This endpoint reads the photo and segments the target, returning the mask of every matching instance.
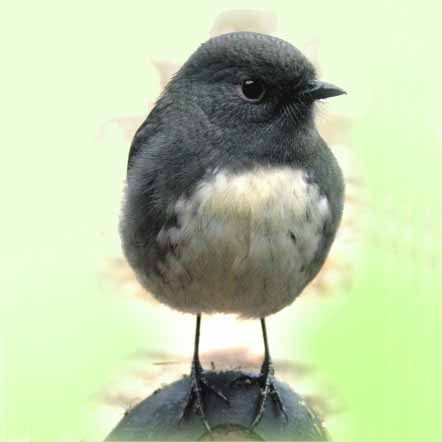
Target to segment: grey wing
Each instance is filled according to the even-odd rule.
[[[197,120],[182,122],[188,115],[181,116],[175,124],[174,115],[165,112],[170,103],[161,99],[136,133],[129,151],[127,171],[127,183],[120,227],[124,253],[133,267],[146,266],[150,268],[157,266],[168,253],[173,252],[174,245],[163,239],[159,232],[180,226],[176,211],[176,204],[180,197],[191,194],[196,185],[213,165],[213,154],[208,143],[204,142],[205,133],[207,129],[204,124],[198,124]],[[199,155],[198,148],[207,150],[204,155]],[[201,140],[196,146],[187,140]]]
[[[142,124],[137,130],[132,141],[129,151],[127,165],[127,173],[132,166],[137,155],[141,150],[144,145],[145,148],[148,144],[148,139],[155,135],[157,128],[155,114],[153,111],[145,120]]]
[[[162,228],[174,222],[173,217],[169,216],[167,200],[161,197],[161,185],[163,169],[163,161],[161,149],[161,134],[159,130],[161,126],[158,116],[154,109],[136,132],[129,150],[127,168],[127,181],[119,227],[123,251],[133,269],[139,274],[141,270],[148,273],[155,270],[158,263],[159,256],[163,254],[157,240],[159,234]]]

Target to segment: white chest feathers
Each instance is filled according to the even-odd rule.
[[[259,168],[237,175],[221,171],[201,183],[190,198],[181,198],[174,207],[178,221],[178,227],[161,230],[158,236],[158,243],[173,245],[159,266],[160,275],[150,276],[146,284],[159,300],[180,310],[190,312],[217,312],[236,313],[246,317],[261,317],[277,311],[291,303],[309,281],[309,266],[314,259],[321,244],[322,227],[330,214],[328,202],[325,196],[321,196],[317,186],[306,182],[304,171],[285,168]]]

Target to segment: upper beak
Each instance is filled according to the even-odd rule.
[[[301,92],[301,96],[312,100],[323,99],[327,98],[341,95],[346,93],[344,90],[332,84],[318,80],[312,80],[307,83],[305,88]]]

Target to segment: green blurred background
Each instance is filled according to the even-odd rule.
[[[334,101],[326,108],[351,118],[353,155],[359,165],[363,186],[358,259],[354,266],[351,286],[335,290],[344,292],[338,302],[324,307],[320,318],[305,334],[306,344],[346,407],[331,431],[335,441],[442,441],[441,270],[441,192],[442,128],[440,117],[442,65],[440,58],[440,8],[437,3],[375,0],[363,3],[346,0],[329,2],[254,1],[124,2],[46,2],[8,3],[2,11],[2,120],[1,141],[2,151],[1,284],[0,441],[90,441],[99,436],[89,415],[89,402],[124,366],[126,358],[142,344],[167,339],[167,333],[153,320],[148,323],[134,319],[116,286],[103,277],[107,258],[118,255],[117,217],[124,180],[128,143],[119,132],[101,141],[99,133],[105,123],[120,115],[147,114],[146,100],[155,98],[160,89],[156,72],[147,68],[150,58],[167,58],[183,61],[208,35],[208,29],[220,12],[230,9],[262,9],[275,12],[278,20],[278,34],[300,47],[313,38],[320,41],[320,66],[325,78],[349,90],[347,98]]]

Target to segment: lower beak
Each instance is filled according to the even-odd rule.
[[[318,80],[312,80],[307,83],[305,89],[301,92],[301,96],[313,101],[319,99],[323,99],[341,95],[346,93],[344,90],[332,84]]]

